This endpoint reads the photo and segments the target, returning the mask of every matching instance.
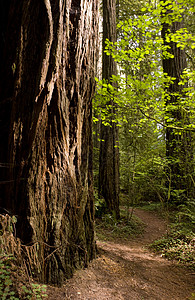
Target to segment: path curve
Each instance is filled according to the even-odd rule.
[[[137,216],[146,224],[145,233],[141,237],[131,240],[123,242],[119,241],[109,242],[96,241],[101,253],[100,257],[93,261],[87,269],[77,271],[72,279],[68,280],[62,289],[50,288],[49,300],[63,299],[80,300],[172,300],[187,300],[195,289],[194,282],[195,277],[185,268],[177,266],[176,264],[150,252],[146,247],[150,243],[161,236],[166,233],[166,223],[153,212],[148,212],[137,208],[134,213]]]

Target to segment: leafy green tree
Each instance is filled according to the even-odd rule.
[[[176,45],[180,52],[184,53],[183,49],[186,48],[187,54],[193,52],[195,40],[194,35],[186,29],[177,28],[174,32],[168,31],[165,38],[161,37],[164,22],[167,22],[170,27],[176,22],[180,24],[184,11],[181,6],[188,4],[188,12],[194,13],[192,6],[189,6],[189,2],[180,1],[181,5],[179,6],[166,0],[166,5],[161,1],[159,5],[144,5],[138,15],[131,15],[130,18],[119,22],[118,29],[121,33],[121,37],[116,44],[111,41],[107,41],[106,53],[114,58],[120,68],[121,76],[113,76],[113,81],[117,81],[118,85],[118,90],[114,89],[104,82],[99,82],[99,99],[105,103],[109,96],[114,98],[118,108],[117,113],[117,120],[120,122],[128,122],[129,110],[134,110],[139,112],[139,122],[143,123],[146,119],[152,123],[155,131],[165,129],[166,133],[173,131],[176,137],[183,140],[183,145],[177,142],[177,147],[165,136],[168,143],[167,148],[171,147],[180,153],[181,157],[179,159],[185,161],[185,176],[182,175],[184,181],[191,179],[189,190],[193,192],[193,164],[189,162],[189,156],[193,161],[192,152],[192,145],[190,136],[194,130],[194,125],[191,121],[191,113],[194,112],[194,69],[189,69],[189,64],[181,67],[180,74],[180,80],[177,84],[180,89],[170,92],[168,88],[174,84],[178,80],[174,73],[166,73],[162,62],[169,61],[177,59],[170,50],[170,43]],[[167,199],[170,200],[170,196],[175,193],[186,192],[187,185],[187,181],[184,186],[176,187],[177,184],[172,185],[173,174],[163,173],[170,183],[167,187]],[[183,111],[180,118],[174,118],[175,104],[179,105],[179,112]],[[164,166],[170,170],[170,160],[164,159]],[[168,103],[171,97],[175,97],[180,100],[175,103]],[[174,169],[174,173],[175,178],[181,177],[178,170]],[[109,114],[102,111],[106,123]],[[177,165],[178,158],[175,154],[174,162]],[[171,14],[166,15],[167,9],[171,10]],[[159,134],[162,138],[162,144],[164,135]],[[95,106],[98,110],[98,101]],[[184,142],[186,146],[184,151]],[[180,170],[184,170],[183,166]]]
[[[143,201],[163,201],[164,197],[163,183],[165,156],[165,141],[163,135],[163,130],[155,130],[155,125],[147,120],[140,123],[142,116],[135,110],[130,111],[128,117],[128,123],[122,123],[119,131],[120,133],[120,160],[121,190],[129,195],[130,205],[138,204]]]

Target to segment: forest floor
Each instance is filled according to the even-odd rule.
[[[128,240],[117,239],[110,241],[97,241],[97,245],[99,250],[99,256],[91,263],[87,269],[77,271],[72,279],[68,280],[62,288],[48,287],[49,300],[60,300],[64,299],[79,300],[134,300],[176,300],[195,299],[190,297],[195,290],[195,274],[188,269],[178,265],[176,262],[171,262],[160,256],[149,251],[147,246],[155,240],[159,238],[166,233],[167,226],[165,221],[159,217],[156,213],[145,211],[141,209],[136,209],[134,214],[142,220],[145,224],[145,230],[143,234],[137,237],[132,237]]]

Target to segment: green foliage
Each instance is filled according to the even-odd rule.
[[[195,32],[192,27],[187,25],[192,23],[195,10],[193,1],[169,1],[160,1],[154,6],[154,2],[139,2],[138,6],[132,5],[130,10],[126,4],[120,6],[118,25],[118,40],[115,44],[107,40],[105,52],[116,60],[119,67],[120,75],[111,77],[112,86],[104,80],[97,81],[97,95],[94,101],[94,108],[96,112],[107,126],[112,126],[112,122],[117,122],[120,127],[120,163],[121,185],[122,190],[127,193],[133,203],[145,200],[150,201],[159,200],[164,203],[172,197],[181,203],[186,189],[172,189],[171,182],[173,174],[168,175],[166,171],[170,162],[166,160],[165,146],[165,128],[171,128],[178,139],[186,130],[195,131],[194,113],[195,105],[195,92],[194,88],[195,80],[194,60]],[[179,49],[185,49],[188,59],[188,66],[178,80],[163,72],[162,59],[174,59],[169,43],[174,43]],[[164,41],[161,35],[163,23],[170,27],[176,22],[184,21],[185,26],[177,30],[167,30]],[[179,88],[178,92],[170,92],[168,87],[177,81]],[[177,164],[182,161],[178,155],[178,162],[174,156],[172,163]],[[173,95],[177,101],[168,103]],[[175,118],[179,111],[181,118]],[[111,109],[110,105],[116,106],[115,110]],[[165,186],[165,182],[169,182],[169,186]]]
[[[115,44],[107,40],[106,45],[105,52],[113,57],[120,67],[121,76],[113,76],[110,81],[115,83],[115,87],[104,80],[98,81],[97,96],[94,101],[94,109],[98,111],[106,125],[109,125],[110,113],[110,98],[118,109],[112,117],[112,122],[128,119],[124,115],[124,111],[133,106],[136,110],[139,110],[144,116],[139,120],[144,123],[146,118],[150,118],[154,121],[164,126],[166,120],[166,126],[173,128],[178,131],[185,129],[191,130],[194,129],[195,124],[185,124],[174,121],[171,114],[166,112],[176,111],[179,108],[189,112],[194,111],[195,100],[194,82],[195,84],[195,71],[190,64],[181,77],[179,84],[182,90],[176,95],[175,91],[173,95],[181,100],[178,102],[167,105],[167,100],[170,95],[166,88],[177,79],[169,76],[163,72],[161,60],[164,58],[174,58],[170,50],[169,42],[176,43],[177,47],[184,48],[189,52],[195,48],[195,36],[186,28],[181,28],[175,32],[167,31],[164,42],[160,34],[162,27],[162,23],[171,24],[176,21],[180,21],[182,17],[182,13],[185,9],[185,1],[181,1],[177,4],[171,1],[160,1],[160,4],[155,8],[151,5],[145,5],[141,10],[142,14],[136,15],[131,15],[129,19],[119,22],[118,27],[121,36]],[[188,7],[188,14],[192,13],[193,9]],[[188,88],[184,85],[188,81]],[[119,114],[121,108],[123,114]]]
[[[32,284],[28,287],[25,285],[24,285],[21,287],[22,291],[22,297],[25,299],[43,299],[48,297],[47,293],[46,295],[46,289],[47,287],[48,286],[39,284],[31,283]]]
[[[8,255],[4,255],[4,257],[1,253],[0,258],[0,298],[3,300],[7,299],[18,300],[18,294],[15,290],[13,281],[11,276],[11,272],[12,262],[14,259],[14,257]]]
[[[98,195],[97,191],[94,192],[95,200],[95,217],[98,218],[102,217],[105,214],[106,210],[106,204],[104,199],[100,199],[98,196]]]
[[[161,201],[161,198],[164,198],[165,191],[163,188],[164,179],[163,178],[164,174],[165,156],[165,145],[162,133],[160,137],[158,132],[154,132],[155,126],[147,122],[144,124],[140,122],[140,114],[134,110],[133,113],[129,114],[128,123],[124,124],[120,129],[120,170],[121,188],[124,193],[128,194],[129,199],[135,204],[139,205],[140,201]]]
[[[142,210],[158,212],[160,214],[162,214],[163,210],[162,212],[162,203],[158,202],[148,202],[148,203],[145,201],[144,201],[140,203],[139,206],[139,208],[140,206]]]
[[[179,261],[179,262],[188,266],[193,269],[195,269],[195,212],[195,208],[194,204],[191,200],[189,203],[178,208],[178,212],[173,212],[172,215],[175,216],[174,221],[171,225],[169,231],[167,235],[161,239],[154,242],[150,247],[154,250],[161,253],[165,257],[169,259],[173,259]]]
[[[181,226],[188,229],[188,230],[192,230],[195,234],[195,199],[189,199],[186,203],[179,206],[178,208],[177,219],[177,223]]]
[[[97,238],[101,240],[128,239],[132,236],[138,235],[142,233],[144,229],[144,225],[142,221],[137,217],[133,216],[130,221],[128,219],[126,215],[126,211],[122,210],[121,211],[121,218],[117,221],[113,216],[109,214],[105,214],[101,219],[97,219],[96,222],[96,232]]]
[[[195,236],[192,232],[186,231],[182,228],[181,230],[172,230],[170,234],[166,237],[154,242],[150,247],[154,250],[161,253],[162,255],[163,256],[167,258],[172,260],[176,260],[183,264],[187,265],[191,268],[195,269]]]
[[[195,200],[191,199],[186,201],[185,205],[183,204],[177,207],[177,211],[173,211],[169,213],[169,220],[173,220],[166,236],[161,239],[154,242],[150,247],[154,250],[160,253],[165,257],[169,259],[176,260],[185,265],[195,270]]]

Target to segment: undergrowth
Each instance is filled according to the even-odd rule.
[[[140,202],[138,206],[137,204],[137,207],[147,211],[154,211],[160,213],[162,213],[162,203],[158,202],[151,202],[145,203],[147,202],[142,202],[141,204]]]
[[[143,233],[144,229],[144,223],[137,217],[133,215],[129,221],[126,214],[122,209],[121,211],[121,216],[119,220],[116,220],[112,215],[108,214],[103,215],[101,218],[97,218],[96,221],[96,235],[99,240],[109,240],[120,239],[127,240],[131,236],[139,235],[139,234]]]
[[[44,299],[47,297],[46,290],[46,286],[41,284],[36,283],[29,274],[30,270],[30,264],[27,265],[24,255],[31,252],[35,256],[35,249],[31,247],[30,250],[24,249],[27,247],[22,245],[19,239],[14,236],[16,219],[15,217],[11,217],[8,215],[0,215],[0,299],[4,300],[11,299],[9,300],[30,299],[34,300],[37,299]],[[32,261],[30,255],[28,255],[28,262]]]
[[[151,244],[150,248],[155,251],[162,254],[165,257],[170,260],[175,260],[184,265],[194,270],[195,270],[195,229],[194,216],[191,215],[192,211],[191,210],[189,215],[188,211],[183,209],[176,213],[176,217],[173,223],[169,226],[169,230],[167,235]],[[174,214],[172,211],[172,217]]]
[[[195,270],[195,236],[191,232],[187,233],[184,233],[183,230],[181,231],[171,231],[168,236],[166,236],[161,239],[156,241],[152,244],[150,246],[153,250],[157,252],[163,254],[161,255],[171,260],[176,260],[183,264],[184,264]]]

